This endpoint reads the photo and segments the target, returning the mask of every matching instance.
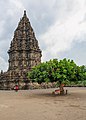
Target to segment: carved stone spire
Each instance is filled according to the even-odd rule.
[[[9,56],[9,67],[7,72],[5,72],[1,71],[0,76],[0,85],[1,89],[13,89],[16,83],[17,84],[19,85],[19,89],[24,89],[23,87],[28,85],[29,81],[27,77],[27,72],[33,68],[31,67],[38,65],[41,61],[41,55],[42,57],[41,50],[39,48],[38,42],[35,36],[35,34],[28,18],[26,14],[26,11],[24,11],[24,15],[23,16],[20,20],[18,24],[18,26],[15,31],[14,34],[13,40],[11,41],[10,48],[8,52]]]
[[[39,49],[38,42],[35,36],[35,34],[28,18],[26,14],[26,11],[24,11],[24,14],[21,20],[20,18],[20,21],[19,21],[17,29],[15,30],[13,39],[10,45],[10,48],[8,52],[9,56],[9,67],[8,71],[14,71],[18,73],[20,73],[24,72],[28,70],[31,70],[33,66],[34,66],[38,65],[41,61],[41,50]]]

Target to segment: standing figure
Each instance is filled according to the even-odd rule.
[[[17,92],[19,89],[18,85],[15,85],[14,88],[15,91]]]

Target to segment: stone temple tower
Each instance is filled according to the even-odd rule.
[[[10,49],[8,51],[9,57],[9,61],[8,59],[9,64],[8,71],[2,74],[1,73],[2,78],[0,78],[1,80],[3,77],[3,81],[5,80],[10,87],[13,83],[18,82],[18,83],[21,87],[21,83],[22,84],[26,81],[28,81],[27,75],[26,75],[28,71],[30,71],[32,68],[33,67],[41,63],[41,55],[42,57],[41,50],[39,48],[38,42],[35,36],[35,34],[28,18],[26,14],[26,11],[24,11],[24,14],[22,18],[21,18],[17,28],[16,29],[14,33],[14,36],[12,42],[11,40]]]
[[[8,52],[9,56],[9,70],[13,70],[17,71],[16,70],[20,71],[21,69],[22,67],[22,69],[31,70],[32,67],[38,65],[41,61],[41,50],[39,49],[38,42],[36,38],[33,30],[30,23],[28,18],[26,14],[26,11],[24,11],[24,14],[18,25],[18,26],[14,33],[14,37],[11,43],[10,48]]]

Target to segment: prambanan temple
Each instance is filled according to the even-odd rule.
[[[12,89],[16,83],[17,84],[18,84],[20,89],[22,89],[24,85],[28,83],[29,81],[27,77],[27,72],[31,70],[32,68],[33,67],[41,63],[41,58],[42,54],[38,44],[38,42],[35,36],[35,34],[31,25],[29,19],[26,14],[26,11],[24,11],[24,14],[22,18],[18,24],[18,26],[14,33],[14,36],[12,41],[11,42],[9,50],[8,49],[9,61],[8,59],[9,65],[8,70],[5,72],[1,71],[0,76],[0,89]]]

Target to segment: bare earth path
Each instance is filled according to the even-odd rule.
[[[54,96],[51,94],[54,89],[37,90],[19,91],[18,92],[12,91],[0,91],[0,120],[86,120],[86,88],[67,88],[68,90],[68,95],[62,96]]]

